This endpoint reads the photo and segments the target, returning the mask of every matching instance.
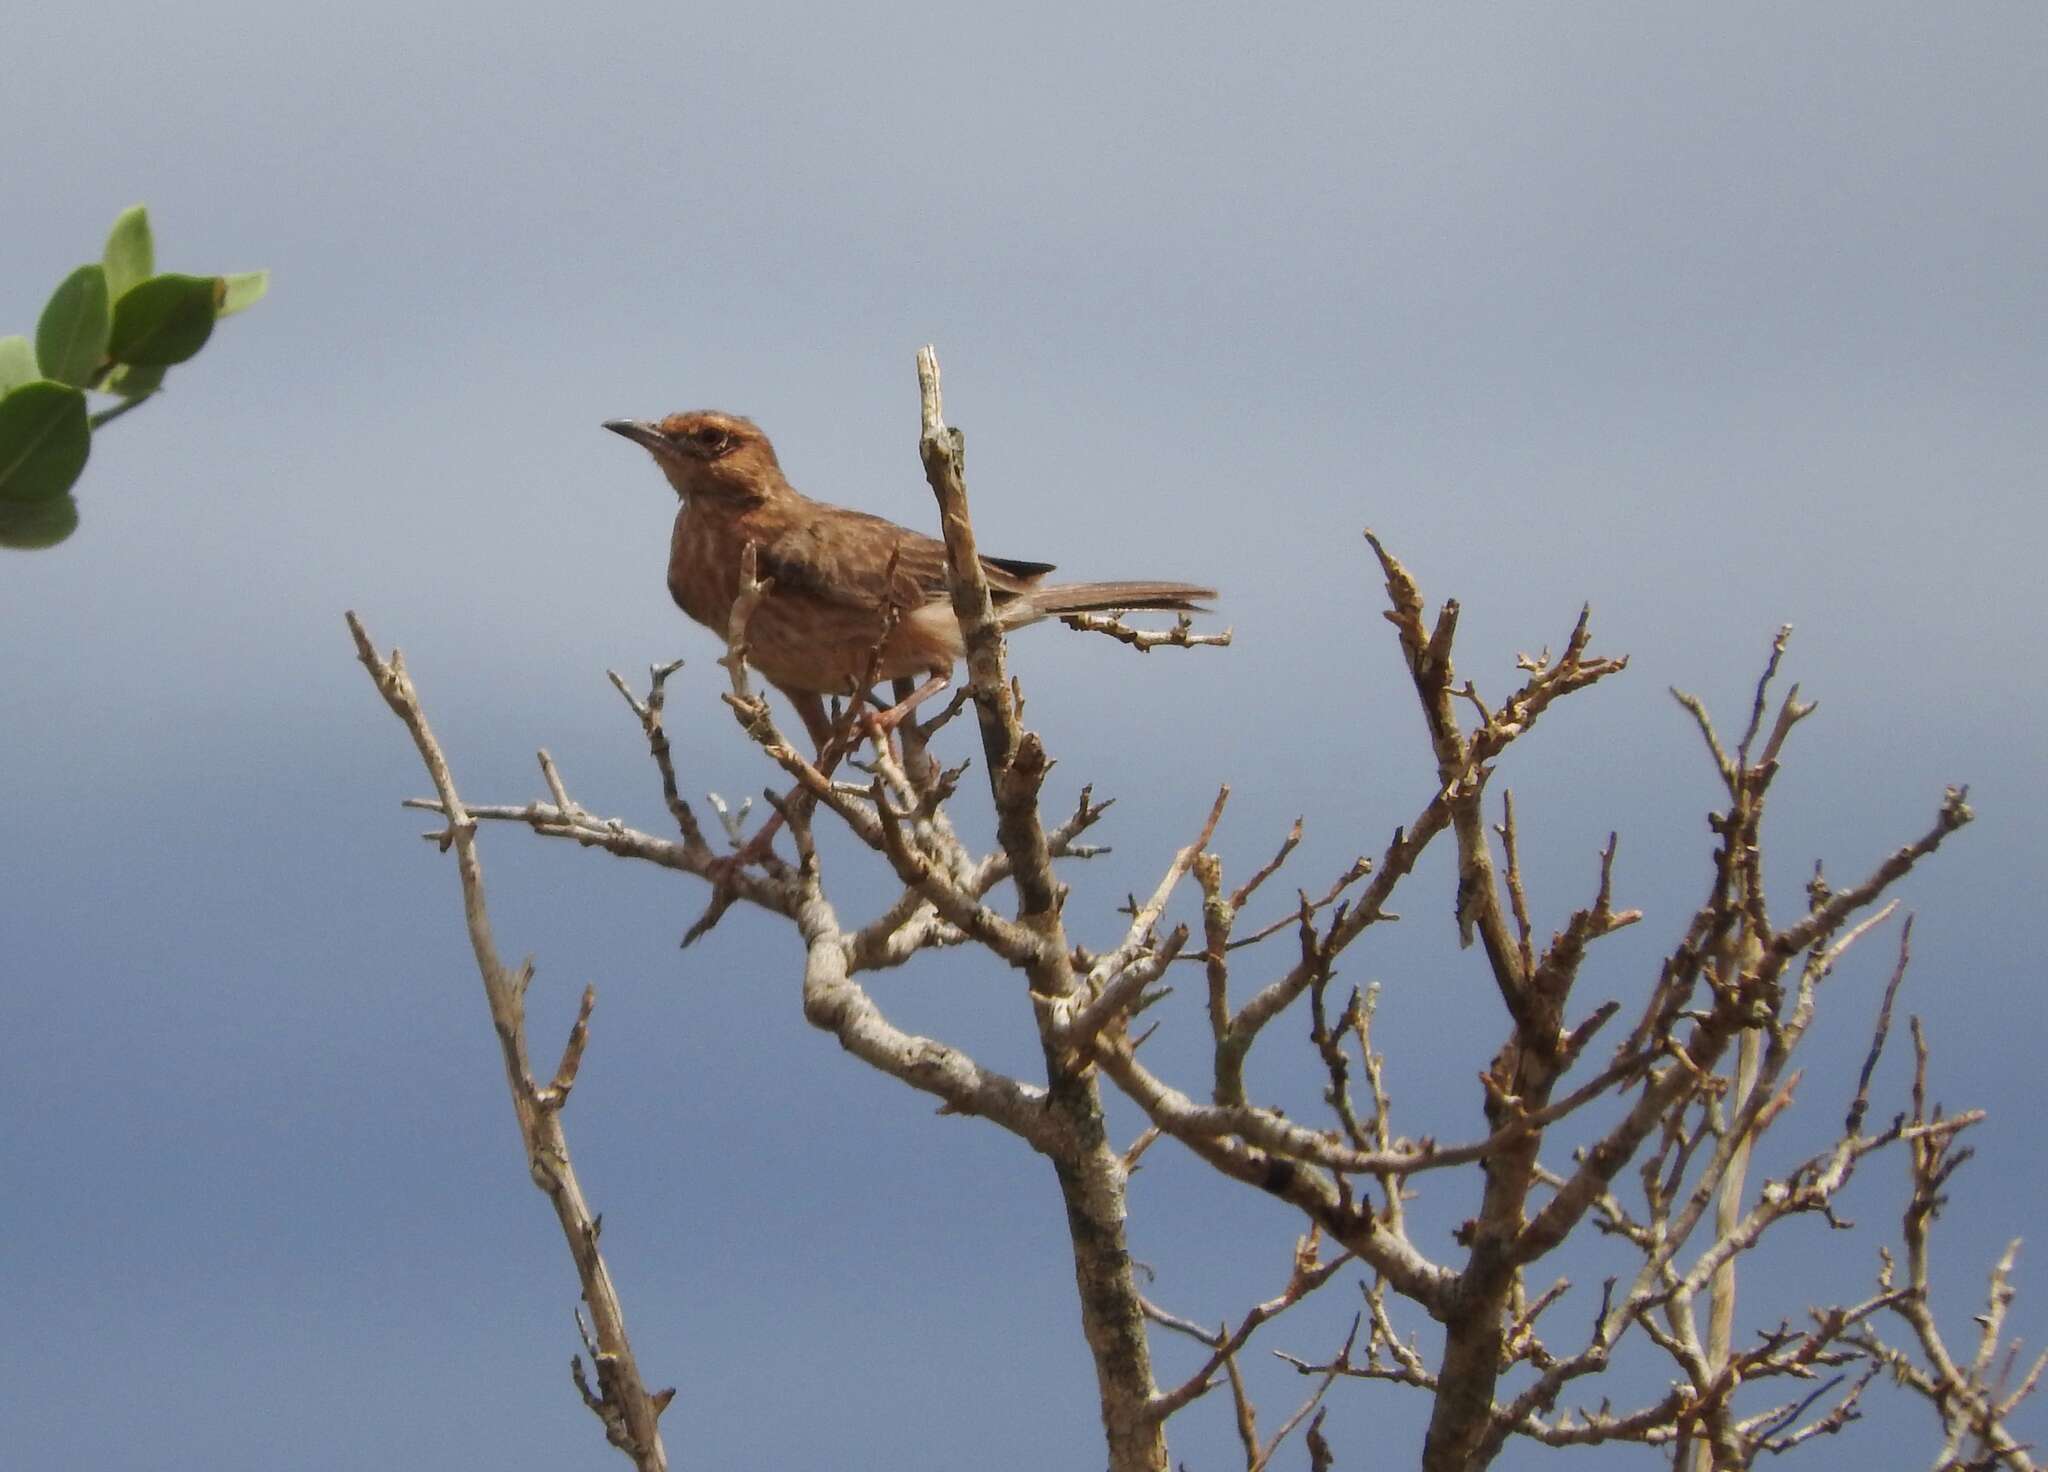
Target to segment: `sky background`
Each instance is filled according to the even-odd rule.
[[[1981,819],[1900,891],[1919,918],[1904,1006],[1929,1017],[1939,1098],[1993,1111],[1943,1224],[1945,1323],[1965,1335],[1992,1256],[2048,1209],[2035,1121],[2042,1028],[2041,468],[2048,457],[2048,13],[2027,4],[1758,6],[779,8],[199,4],[29,8],[10,18],[1,132],[0,333],[21,331],[126,204],[149,203],[165,270],[272,270],[272,293],[93,446],[77,535],[54,552],[2,554],[0,994],[13,1112],[0,1152],[0,1444],[18,1467],[618,1466],[568,1384],[574,1276],[520,1157],[448,862],[396,805],[425,779],[349,649],[342,609],[403,649],[470,801],[542,797],[532,751],[546,745],[584,805],[658,831],[664,814],[637,729],[602,674],[683,656],[670,714],[689,791],[757,792],[768,774],[717,701],[716,649],[662,588],[671,493],[600,420],[714,406],[755,416],[801,489],[927,527],[912,354],[937,343],[985,547],[1085,577],[1166,576],[1217,583],[1234,647],[1146,657],[1054,627],[1012,641],[1062,805],[1085,780],[1120,798],[1067,912],[1077,940],[1101,945],[1228,779],[1236,793],[1217,846],[1241,878],[1307,813],[1291,880],[1314,890],[1426,801],[1432,768],[1360,530],[1372,525],[1436,598],[1462,599],[1461,666],[1492,697],[1591,600],[1597,651],[1629,653],[1629,671],[1558,710],[1506,762],[1543,932],[1590,894],[1599,842],[1619,828],[1618,897],[1647,918],[1594,954],[1578,998],[1637,1000],[1706,884],[1712,775],[1668,685],[1695,690],[1735,725],[1776,626],[1798,626],[1786,669],[1821,706],[1792,747],[1768,833],[1780,913],[1819,857],[1844,881],[1929,825],[1946,783],[1968,782]],[[586,980],[601,1000],[568,1127],[649,1380],[681,1387],[665,1428],[676,1465],[741,1469],[1100,1466],[1101,1446],[1051,1175],[1016,1142],[863,1069],[799,1016],[799,947],[786,926],[743,912],[682,954],[703,887],[505,829],[483,848],[500,945],[535,958],[534,1051],[551,1058]],[[1398,927],[1350,954],[1342,979],[1383,985],[1381,1033],[1401,1130],[1468,1139],[1502,1023],[1478,953],[1456,950],[1442,863],[1412,876]],[[1132,1244],[1167,1307],[1214,1323],[1284,1284],[1294,1221],[1161,1146],[1132,1185]],[[1797,1222],[1747,1283],[1745,1330],[1865,1288],[1902,1203],[1902,1165],[1880,1158],[1852,1191],[1853,1239]],[[1022,1071],[1035,1056],[1019,981],[953,955],[873,982],[893,1017]],[[1832,981],[1788,1154],[1829,1139],[1893,957],[1887,931]],[[1334,1390],[1327,1431],[1343,1466],[1412,1463],[1423,1408],[1406,1392],[1355,1383]],[[1348,1278],[1254,1343],[1268,1428],[1301,1392],[1257,1347],[1326,1357],[1357,1302]],[[1836,1450],[1931,1459],[1932,1416],[1887,1395]],[[1238,1464],[1221,1397],[1173,1422],[1175,1456],[1199,1472]],[[1199,1094],[1200,1008],[1186,987],[1162,1007],[1161,1063]],[[1417,1205],[1420,1245],[1442,1255],[1473,1191],[1444,1178]],[[2013,1330],[2048,1338],[2048,1269],[2024,1255]],[[833,854],[832,889],[850,919],[886,892],[851,854]],[[1257,1082],[1313,1105],[1291,1032]],[[1558,1323],[1583,1324],[1606,1268],[1589,1258]],[[1879,1073],[1879,1112],[1904,1104],[1903,1049]]]

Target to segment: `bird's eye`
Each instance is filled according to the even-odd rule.
[[[730,437],[725,430],[711,426],[706,426],[693,431],[691,437],[698,446],[708,453],[715,454],[722,453],[728,446]]]

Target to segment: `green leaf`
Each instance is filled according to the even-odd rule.
[[[167,371],[163,365],[124,364],[115,368],[101,386],[103,391],[131,400],[145,397],[159,390]]]
[[[110,299],[117,300],[129,290],[154,274],[154,258],[152,233],[145,206],[136,205],[123,212],[117,219],[106,242],[103,259]]]
[[[198,352],[212,332],[217,310],[227,290],[222,278],[165,274],[152,277],[132,288],[115,303],[108,352],[118,362],[142,365],[169,365],[184,361]]]
[[[76,481],[88,458],[90,439],[84,392],[77,388],[45,379],[19,386],[0,399],[0,501],[42,501],[61,496]]]
[[[107,276],[102,266],[96,263],[78,267],[54,292],[37,323],[36,350],[43,377],[82,388],[89,385],[107,355],[109,328]]]
[[[40,501],[13,501],[0,499],[0,547],[28,550],[46,548],[61,542],[71,535],[79,523],[78,503],[73,495],[65,494]]]
[[[0,339],[0,397],[21,384],[42,377],[33,347],[25,336],[15,335]]]
[[[224,297],[217,311],[219,318],[231,315],[252,305],[266,294],[269,282],[269,271],[261,270],[224,276],[225,286]]]

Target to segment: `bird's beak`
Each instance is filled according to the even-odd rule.
[[[660,454],[671,449],[670,443],[654,424],[643,421],[620,419],[604,422],[603,427],[631,440],[653,453]]]

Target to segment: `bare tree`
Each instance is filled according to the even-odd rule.
[[[547,797],[520,805],[465,804],[397,654],[383,659],[351,614],[358,650],[433,776],[440,842],[456,850],[469,926],[535,1179],[555,1203],[580,1276],[599,1388],[577,1379],[612,1440],[645,1468],[666,1465],[655,1422],[669,1400],[642,1387],[558,1117],[583,1052],[590,993],[552,1084],[535,1085],[526,1060],[521,1000],[531,967],[508,972],[492,946],[476,851],[479,824],[498,821],[716,882],[706,927],[736,902],[792,925],[804,943],[803,1014],[867,1065],[1006,1131],[1054,1164],[1111,1472],[1164,1472],[1167,1420],[1212,1390],[1228,1391],[1247,1472],[1266,1467],[1297,1427],[1311,1468],[1341,1465],[1325,1424],[1338,1381],[1390,1381],[1430,1400],[1421,1466],[1439,1472],[1488,1466],[1513,1437],[1559,1448],[1634,1443],[1686,1468],[1744,1468],[1843,1428],[1881,1372],[1927,1401],[1940,1425],[1934,1468],[2035,1466],[2006,1421],[2039,1380],[2042,1360],[2021,1371],[2003,1332],[2017,1242],[1998,1260],[1970,1354],[1950,1350],[1929,1301],[1930,1233],[1979,1114],[1930,1107],[1920,1021],[1910,1101],[1887,1117],[1871,1092],[1909,955],[1910,919],[1859,1078],[1831,1142],[1778,1177],[1751,1182],[1752,1152],[1795,1103],[1798,1054],[1828,979],[1849,949],[1894,913],[1885,892],[1972,817],[1960,788],[1944,795],[1927,830],[1842,888],[1814,870],[1799,913],[1780,919],[1766,904],[1763,815],[1795,726],[1815,709],[1793,690],[1772,703],[1786,636],[1780,632],[1732,750],[1697,699],[1683,694],[1723,786],[1705,896],[1639,996],[1584,1005],[1571,995],[1590,947],[1640,918],[1615,902],[1616,840],[1606,843],[1591,898],[1544,941],[1527,903],[1512,797],[1486,816],[1496,766],[1554,704],[1624,669],[1625,659],[1594,655],[1583,610],[1558,655],[1521,658],[1522,683],[1493,704],[1453,670],[1458,604],[1428,616],[1416,580],[1369,532],[1435,761],[1435,780],[1381,850],[1308,889],[1272,923],[1243,930],[1239,919],[1297,848],[1299,823],[1270,860],[1232,888],[1213,844],[1227,789],[1102,954],[1073,944],[1056,867],[1094,852],[1083,840],[1105,812],[1088,791],[1056,821],[1040,806],[1048,753],[1023,722],[968,516],[960,436],[943,423],[936,357],[920,353],[924,468],[938,501],[968,665],[965,687],[943,712],[884,736],[853,689],[815,760],[785,736],[747,668],[747,624],[768,592],[748,548],[728,634],[729,706],[748,736],[791,781],[770,799],[797,855],[735,870],[683,796],[665,730],[664,665],[642,695],[612,675],[643,731],[676,836],[666,838],[584,810],[541,753]],[[1373,1049],[1374,992],[1335,989],[1336,961],[1377,925],[1424,852],[1441,841],[1455,849],[1457,938],[1482,949],[1504,1025],[1478,1076],[1484,1130],[1456,1145],[1397,1133],[1385,1062]],[[1289,1204],[1302,1218],[1283,1291],[1215,1327],[1172,1313],[1143,1294],[1126,1241],[1126,1181],[1140,1154],[1168,1138],[1230,1181]],[[1866,1159],[1887,1151],[1904,1162],[1903,1266],[1887,1251],[1866,1297],[1806,1308],[1738,1343],[1734,1299],[1739,1265],[1795,1216],[1839,1226],[1836,1199]],[[932,950],[968,944],[1020,972],[1043,1059],[1043,1078],[1016,1078],[893,1023],[858,979]],[[1322,1358],[1283,1355],[1310,1387],[1273,1433],[1263,1435],[1242,1359],[1255,1334],[1354,1268],[1363,1302],[1342,1344]],[[1176,963],[1199,967],[1213,1062],[1207,1078],[1174,1082],[1148,1067],[1134,1022],[1167,994],[1161,980]],[[1279,1018],[1306,1014],[1308,1046],[1296,1065],[1317,1078],[1330,1118],[1312,1126],[1253,1096],[1245,1063]],[[870,920],[843,923],[823,885],[814,834],[821,811],[893,872],[899,892]],[[933,740],[971,702],[977,718],[998,847],[975,854],[948,818],[965,770],[941,764]],[[1408,1205],[1432,1180],[1477,1198],[1448,1259],[1431,1255],[1408,1231]],[[1553,1314],[1571,1283],[1536,1279],[1568,1242],[1609,1256],[1596,1311],[1574,1331]],[[1070,622],[1144,650],[1228,642],[1182,623],[1161,632],[1087,615]],[[1664,1393],[1618,1410],[1600,1387],[1621,1356],[1666,1367]],[[1155,1328],[1202,1346],[1195,1372],[1163,1388],[1154,1373]],[[1150,1122],[1129,1148],[1113,1144],[1105,1122],[1105,1079]],[[1188,877],[1200,899],[1199,930],[1165,918]],[[865,739],[872,758],[858,781],[834,773]],[[744,848],[746,818],[716,806],[724,838]],[[1427,1356],[1405,1329],[1428,1319],[1443,1348]]]

